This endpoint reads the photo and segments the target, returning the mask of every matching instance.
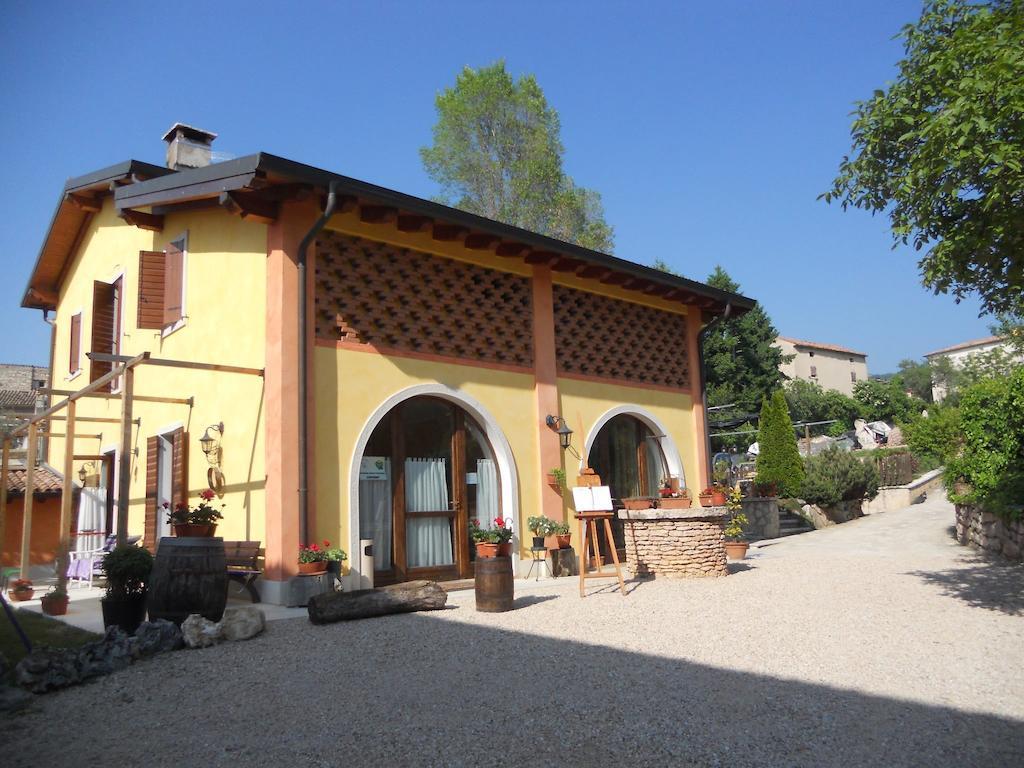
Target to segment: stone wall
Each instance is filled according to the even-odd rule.
[[[850,521],[863,516],[861,499],[849,501],[841,501],[837,505],[828,507],[820,507],[816,505],[806,504],[801,507],[801,515],[813,525],[815,529],[819,529]]]
[[[1018,560],[1024,559],[1024,519],[1008,523],[997,516],[972,505],[955,505],[956,523],[955,530],[957,540],[962,544],[1001,554],[1009,559]]]
[[[0,390],[21,391],[27,392],[33,390],[32,381],[42,381],[45,387],[48,377],[48,368],[37,366],[10,364],[0,364]]]
[[[864,514],[872,514],[900,509],[922,502],[931,494],[941,491],[943,484],[943,468],[927,472],[905,485],[880,487],[877,494],[873,499],[864,501],[862,507]]]
[[[773,539],[778,537],[780,532],[779,512],[777,499],[773,497],[759,498],[751,497],[742,500],[742,512],[748,519],[748,525],[744,528],[747,539]]]
[[[690,577],[712,577],[728,575],[724,545],[724,528],[728,513],[722,508],[706,508],[693,511],[687,510],[621,510],[619,516],[623,519],[626,547],[626,566],[634,576],[657,576],[673,578]]]

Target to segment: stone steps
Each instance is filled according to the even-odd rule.
[[[786,511],[780,509],[779,518],[779,536],[782,537],[804,533],[814,530],[813,526],[801,517],[793,513]]]

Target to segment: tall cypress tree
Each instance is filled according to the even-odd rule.
[[[799,452],[792,422],[782,389],[776,390],[771,397],[763,399],[759,424],[758,441],[759,451],[756,464],[756,482],[762,486],[774,486],[779,496],[794,497],[799,495],[804,477],[803,462]]]

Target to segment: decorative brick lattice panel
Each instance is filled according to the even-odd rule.
[[[680,389],[689,389],[689,374],[687,350],[687,325],[685,316],[562,286],[556,284],[553,288],[557,367],[560,373],[605,377]]]
[[[318,337],[401,351],[440,355],[480,362],[533,367],[532,312],[532,289],[528,278],[347,235],[328,233],[318,243],[316,277],[316,332]]]

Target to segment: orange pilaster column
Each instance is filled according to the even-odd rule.
[[[563,505],[561,495],[542,480],[544,474],[552,468],[562,467],[562,452],[557,434],[544,423],[548,415],[560,415],[557,382],[553,308],[552,274],[549,266],[535,265],[533,275],[533,325],[535,373],[536,422],[540,471],[535,481],[541,485],[541,514],[555,520],[563,520]],[[526,515],[535,514],[527,510]]]
[[[700,355],[698,336],[703,326],[701,310],[689,305],[687,317],[687,345],[690,374],[690,388],[693,406],[692,408],[699,476],[699,490],[710,486],[709,463],[707,448],[707,418],[704,406],[704,393],[705,383],[701,375]]]
[[[298,246],[318,214],[315,207],[307,203],[283,203],[278,219],[268,226],[265,386],[265,421],[266,507],[265,578],[271,581],[284,581],[296,574],[299,539],[299,460],[298,311]],[[312,464],[310,460],[309,486],[313,480]],[[312,267],[313,259],[308,257],[307,266]],[[308,346],[312,350],[312,328]]]

